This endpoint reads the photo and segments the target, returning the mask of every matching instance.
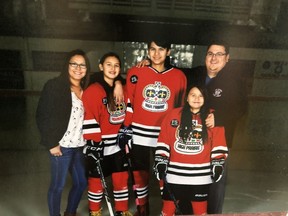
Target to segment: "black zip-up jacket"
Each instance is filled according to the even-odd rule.
[[[222,70],[218,72],[217,76],[212,79],[206,86],[205,82],[207,75],[207,70],[205,66],[201,66],[193,68],[189,71],[186,72],[188,87],[195,84],[205,86],[207,90],[208,94],[208,107],[214,109],[215,123],[216,126],[225,126],[225,131],[226,139],[228,147],[232,147],[233,136],[237,122],[242,115],[246,112],[247,106],[247,100],[246,87],[238,74],[233,73],[233,69],[227,64]]]
[[[48,149],[50,149],[57,146],[62,138],[67,129],[70,117],[72,106],[72,99],[70,85],[69,80],[64,76],[60,76],[50,80],[46,82],[41,93],[36,113],[36,122],[40,132],[41,138],[40,143]]]

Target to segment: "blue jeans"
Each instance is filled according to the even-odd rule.
[[[85,172],[84,154],[82,152],[82,148],[65,148],[61,147],[62,156],[52,156],[50,153],[51,173],[51,181],[48,193],[48,204],[50,216],[60,216],[61,197],[62,193],[67,178],[68,170],[71,175],[73,184],[71,189],[70,189],[66,211],[68,213],[76,213],[77,209],[83,193],[87,186],[87,180]]]

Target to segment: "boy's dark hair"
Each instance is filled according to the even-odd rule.
[[[230,48],[230,46],[227,41],[226,41],[222,39],[215,39],[211,41],[210,42],[208,45],[207,50],[207,52],[212,45],[219,45],[224,47],[225,49],[226,54],[229,54]]]
[[[153,42],[158,46],[165,48],[168,50],[172,49],[171,48],[171,43],[169,41],[162,39],[153,39],[155,40],[150,40],[147,42],[148,48],[148,50],[151,46],[152,41]]]

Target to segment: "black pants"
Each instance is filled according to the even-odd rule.
[[[222,214],[223,207],[224,201],[227,178],[227,164],[228,160],[226,160],[224,167],[224,172],[223,176],[219,182],[211,184],[209,188],[208,203],[208,208],[207,213],[210,214]],[[193,214],[191,206],[191,202],[187,200],[183,200],[179,202],[179,207],[183,215],[189,215]]]
[[[224,172],[223,176],[219,182],[211,184],[209,188],[208,204],[208,208],[207,213],[210,214],[222,214],[222,212],[224,201],[225,193],[226,189],[227,175],[227,161],[228,163],[227,159],[224,166]]]

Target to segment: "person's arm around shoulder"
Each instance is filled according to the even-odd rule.
[[[150,59],[146,58],[145,59],[139,62],[137,62],[136,67],[140,68],[143,67],[151,65],[151,63]]]
[[[116,80],[114,83],[115,87],[114,88],[113,95],[117,103],[118,102],[123,102],[124,100],[124,91],[122,83],[120,80]]]
[[[205,118],[205,123],[207,128],[213,128],[215,125],[215,118],[214,113],[209,113],[206,119]]]

